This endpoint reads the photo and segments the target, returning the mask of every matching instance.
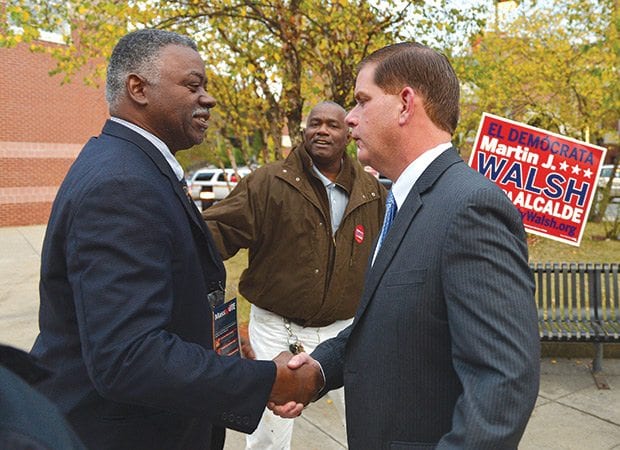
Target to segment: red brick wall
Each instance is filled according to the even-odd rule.
[[[60,143],[83,143],[91,136],[99,132],[107,115],[107,105],[105,101],[103,87],[97,88],[86,86],[79,75],[70,83],[61,85],[61,75],[50,76],[48,72],[55,67],[54,61],[48,55],[30,52],[27,45],[23,44],[12,48],[0,48],[0,125],[0,141]]]
[[[30,203],[7,203],[9,204],[0,203],[0,222],[1,226],[18,226],[38,224],[44,224],[48,221],[52,203],[50,202],[34,202]]]
[[[78,74],[70,84],[61,84],[62,76],[48,76],[55,65],[51,57],[41,53],[31,53],[26,45],[22,44],[14,48],[0,48],[0,226],[42,224],[47,222],[52,202],[58,187],[83,144],[92,136],[98,134],[108,115],[103,86],[98,88],[86,86]]]
[[[3,169],[0,173],[0,187],[21,187],[46,186],[57,186],[61,183],[68,168],[73,161],[73,158],[9,158],[2,158]]]

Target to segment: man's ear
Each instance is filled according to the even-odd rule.
[[[148,104],[147,96],[145,91],[148,84],[146,80],[142,77],[136,74],[131,73],[128,77],[126,82],[126,86],[129,98],[133,101],[140,105],[144,106]]]
[[[411,119],[415,111],[415,101],[417,96],[414,90],[411,87],[407,86],[400,91],[401,110],[399,116],[399,124],[403,125],[404,124]]]

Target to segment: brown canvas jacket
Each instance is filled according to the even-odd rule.
[[[249,266],[241,275],[239,292],[253,304],[306,326],[322,326],[353,316],[360,298],[366,269],[371,250],[382,225],[386,192],[382,185],[371,175],[365,172],[359,163],[347,156],[336,182],[349,193],[349,201],[339,228],[333,237],[325,187],[312,171],[312,160],[301,145],[291,153],[286,160],[264,166],[242,179],[227,198],[204,211],[203,216],[224,259],[230,258],[241,248],[249,248]]]

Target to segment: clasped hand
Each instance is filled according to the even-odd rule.
[[[315,398],[322,387],[324,382],[319,364],[306,353],[295,355],[289,352],[281,352],[274,360],[277,370],[276,377],[267,406],[275,414],[284,418],[293,418],[299,416],[306,405]]]

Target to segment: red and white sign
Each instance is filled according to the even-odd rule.
[[[360,244],[364,241],[365,234],[365,230],[363,225],[360,224],[355,227],[354,234],[354,238],[357,243]]]
[[[607,149],[484,112],[470,159],[469,165],[501,187],[521,213],[525,228],[529,232],[579,247],[596,189],[601,166]]]

